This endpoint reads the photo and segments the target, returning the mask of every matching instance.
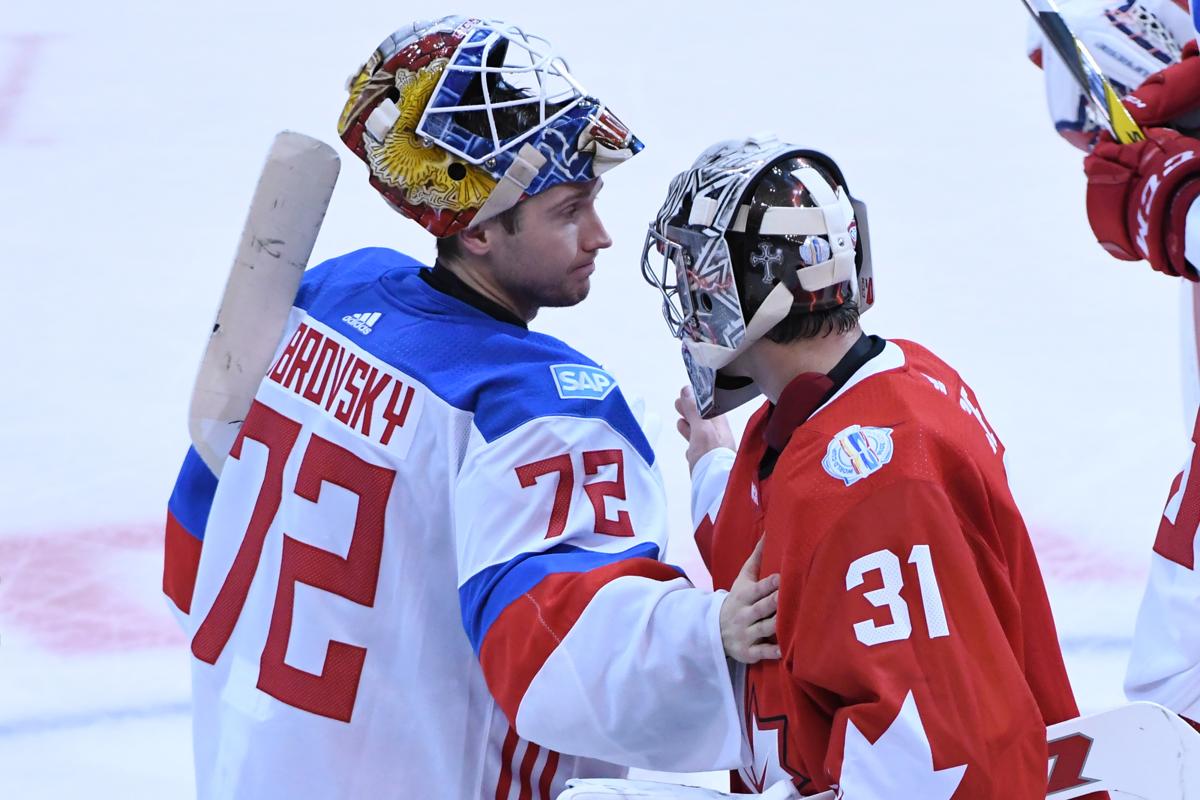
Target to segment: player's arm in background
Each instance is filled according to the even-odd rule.
[[[1200,255],[1200,140],[1158,127],[1181,119],[1195,128],[1200,101],[1200,60],[1197,56],[1193,23],[1182,3],[1162,0],[1148,4],[1161,25],[1139,26],[1112,10],[1126,4],[1069,3],[1062,8],[1072,28],[1087,40],[1103,38],[1106,47],[1092,47],[1106,73],[1136,88],[1125,101],[1133,116],[1147,130],[1148,142],[1120,146],[1068,118],[1072,107],[1083,108],[1062,62],[1044,61],[1049,108],[1059,131],[1075,145],[1092,151],[1084,161],[1088,178],[1087,213],[1094,232],[1105,249],[1122,260],[1146,260],[1158,271],[1196,281]],[[1185,466],[1172,485],[1154,545],[1150,574],[1137,619],[1124,690],[1131,700],[1155,701],[1194,721],[1200,716],[1200,575],[1196,570],[1196,534],[1200,519],[1200,472],[1195,465],[1198,428]],[[1186,319],[1183,324],[1194,331],[1194,320]],[[1194,368],[1195,358],[1184,359]]]
[[[781,607],[792,609],[786,629],[780,627],[781,661],[817,708],[835,709],[822,774],[812,776],[816,790],[838,785],[845,800],[893,800],[900,797],[946,800],[954,796],[981,800],[1044,796],[1046,781],[1045,723],[1019,662],[1000,619],[1020,614],[1021,602],[1010,587],[1003,557],[989,550],[980,532],[962,528],[959,511],[939,485],[910,478],[877,486],[840,519],[814,548],[810,559],[782,572]]]
[[[1156,271],[1200,280],[1196,267],[1200,259],[1200,141],[1184,133],[1200,129],[1200,60],[1197,56],[1194,23],[1184,0],[1065,0],[1059,4],[1065,21],[1097,60],[1098,65],[1124,97],[1126,107],[1147,136],[1148,140],[1120,146],[1104,131],[1067,67],[1032,24],[1027,50],[1031,59],[1044,69],[1048,109],[1057,131],[1072,144],[1089,153],[1083,164],[1088,178],[1087,216],[1098,241],[1109,253],[1122,260],[1147,260]]]
[[[621,764],[670,771],[697,771],[736,767],[744,762],[743,742],[720,623],[725,594],[696,590],[680,570],[662,561],[667,539],[665,499],[654,455],[620,395],[615,389],[602,410],[591,412],[579,405],[558,416],[538,416],[489,441],[475,428],[454,495],[463,622],[493,696],[521,736],[552,749]]]
[[[1200,436],[1199,417],[1188,459],[1183,471],[1173,482],[1154,545],[1150,575],[1138,614],[1125,685],[1126,694],[1132,700],[1146,700],[1158,703],[1185,717],[1195,726],[1200,722],[1200,575],[1197,571],[1197,529],[1200,524],[1200,472],[1196,462],[1200,454],[1196,444]]]

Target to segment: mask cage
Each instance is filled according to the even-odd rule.
[[[649,226],[642,254],[642,273],[645,280],[660,291],[663,299],[663,315],[674,337],[735,349],[744,337],[745,329],[730,253],[725,239],[709,228],[699,230],[666,225],[666,236],[658,232],[656,222]],[[655,266],[655,253],[660,261]]]
[[[547,39],[529,34],[518,26],[492,22],[479,24],[459,46],[446,66],[417,126],[417,133],[471,164],[479,165],[515,147],[569,111],[585,97],[586,92],[571,74],[565,60],[556,55]]]

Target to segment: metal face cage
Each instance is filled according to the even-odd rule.
[[[547,39],[527,33],[518,26],[494,21],[479,24],[459,46],[447,64],[416,128],[418,134],[473,165],[480,165],[516,147],[535,133],[569,112],[585,98],[586,91],[571,74],[565,60],[555,54]],[[477,112],[485,117],[487,131],[483,134],[467,132],[455,120],[457,115]],[[518,116],[528,121],[523,130],[512,131],[501,118],[511,119]],[[521,116],[514,112],[524,106],[531,113]],[[477,87],[481,96],[471,95]]]
[[[744,337],[745,328],[729,250],[725,238],[712,228],[665,226],[665,234],[659,232],[657,224],[650,224],[644,246],[641,266],[644,279],[660,291],[663,298],[663,315],[675,338],[736,348]]]

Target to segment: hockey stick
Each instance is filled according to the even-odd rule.
[[[1024,4],[1052,46],[1065,63],[1071,73],[1090,101],[1094,109],[1117,141],[1124,144],[1145,140],[1144,133],[1125,107],[1115,89],[1103,74],[1093,57],[1080,40],[1070,30],[1053,0],[1022,0]]]
[[[1187,722],[1169,710],[1153,703],[1137,702],[1108,711],[1061,722],[1046,729],[1049,754],[1047,800],[1067,800],[1098,792],[1109,792],[1112,800],[1200,800],[1200,735]],[[641,781],[622,781],[607,779],[572,780],[559,800],[609,800],[619,798],[650,800],[728,800],[750,796],[728,794],[713,790]],[[773,785],[767,794],[781,798],[795,797],[783,791],[790,788],[786,783]],[[804,800],[833,800],[837,795],[831,790]]]
[[[218,476],[278,344],[326,212],[339,170],[339,160],[334,150],[320,140],[286,130],[276,136],[256,188],[234,260],[193,389],[189,413],[189,431],[194,448],[214,474]]]
[[[1200,734],[1173,712],[1153,703],[1138,702],[1104,712],[1059,723],[1047,729],[1050,759],[1047,797],[1053,800],[1067,800],[1100,791],[1109,791],[1114,799],[1137,798],[1144,800],[1195,800],[1200,797]]]

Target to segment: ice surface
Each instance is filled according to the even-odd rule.
[[[1111,260],[1092,241],[1084,215],[1080,156],[1052,134],[1038,74],[1024,59],[1025,13],[1018,3],[854,3],[791,1],[749,3],[674,2],[594,5],[505,2],[474,10],[520,22],[560,45],[576,74],[647,142],[647,151],[608,176],[600,206],[617,244],[600,259],[592,296],[581,308],[544,313],[536,324],[599,359],[664,417],[659,450],[674,508],[675,561],[695,564],[686,524],[686,471],[671,423],[671,399],[686,378],[652,292],[637,274],[643,232],[672,176],[713,140],[766,130],[833,153],[870,209],[879,303],[865,321],[871,331],[921,341],[958,368],[973,385],[992,425],[1008,446],[1012,483],[1039,546],[1079,699],[1085,711],[1118,704],[1125,653],[1157,518],[1189,438],[1181,400],[1178,285],[1144,268]],[[209,2],[13,3],[0,12],[0,259],[4,340],[0,411],[0,797],[187,797],[191,794],[186,651],[160,598],[157,529],[186,437],[186,398],[262,159],[275,131],[290,127],[335,142],[344,79],[411,10],[397,3]],[[390,211],[366,184],[364,165],[343,152],[345,168],[314,258],[376,244],[430,257],[432,240]]]

